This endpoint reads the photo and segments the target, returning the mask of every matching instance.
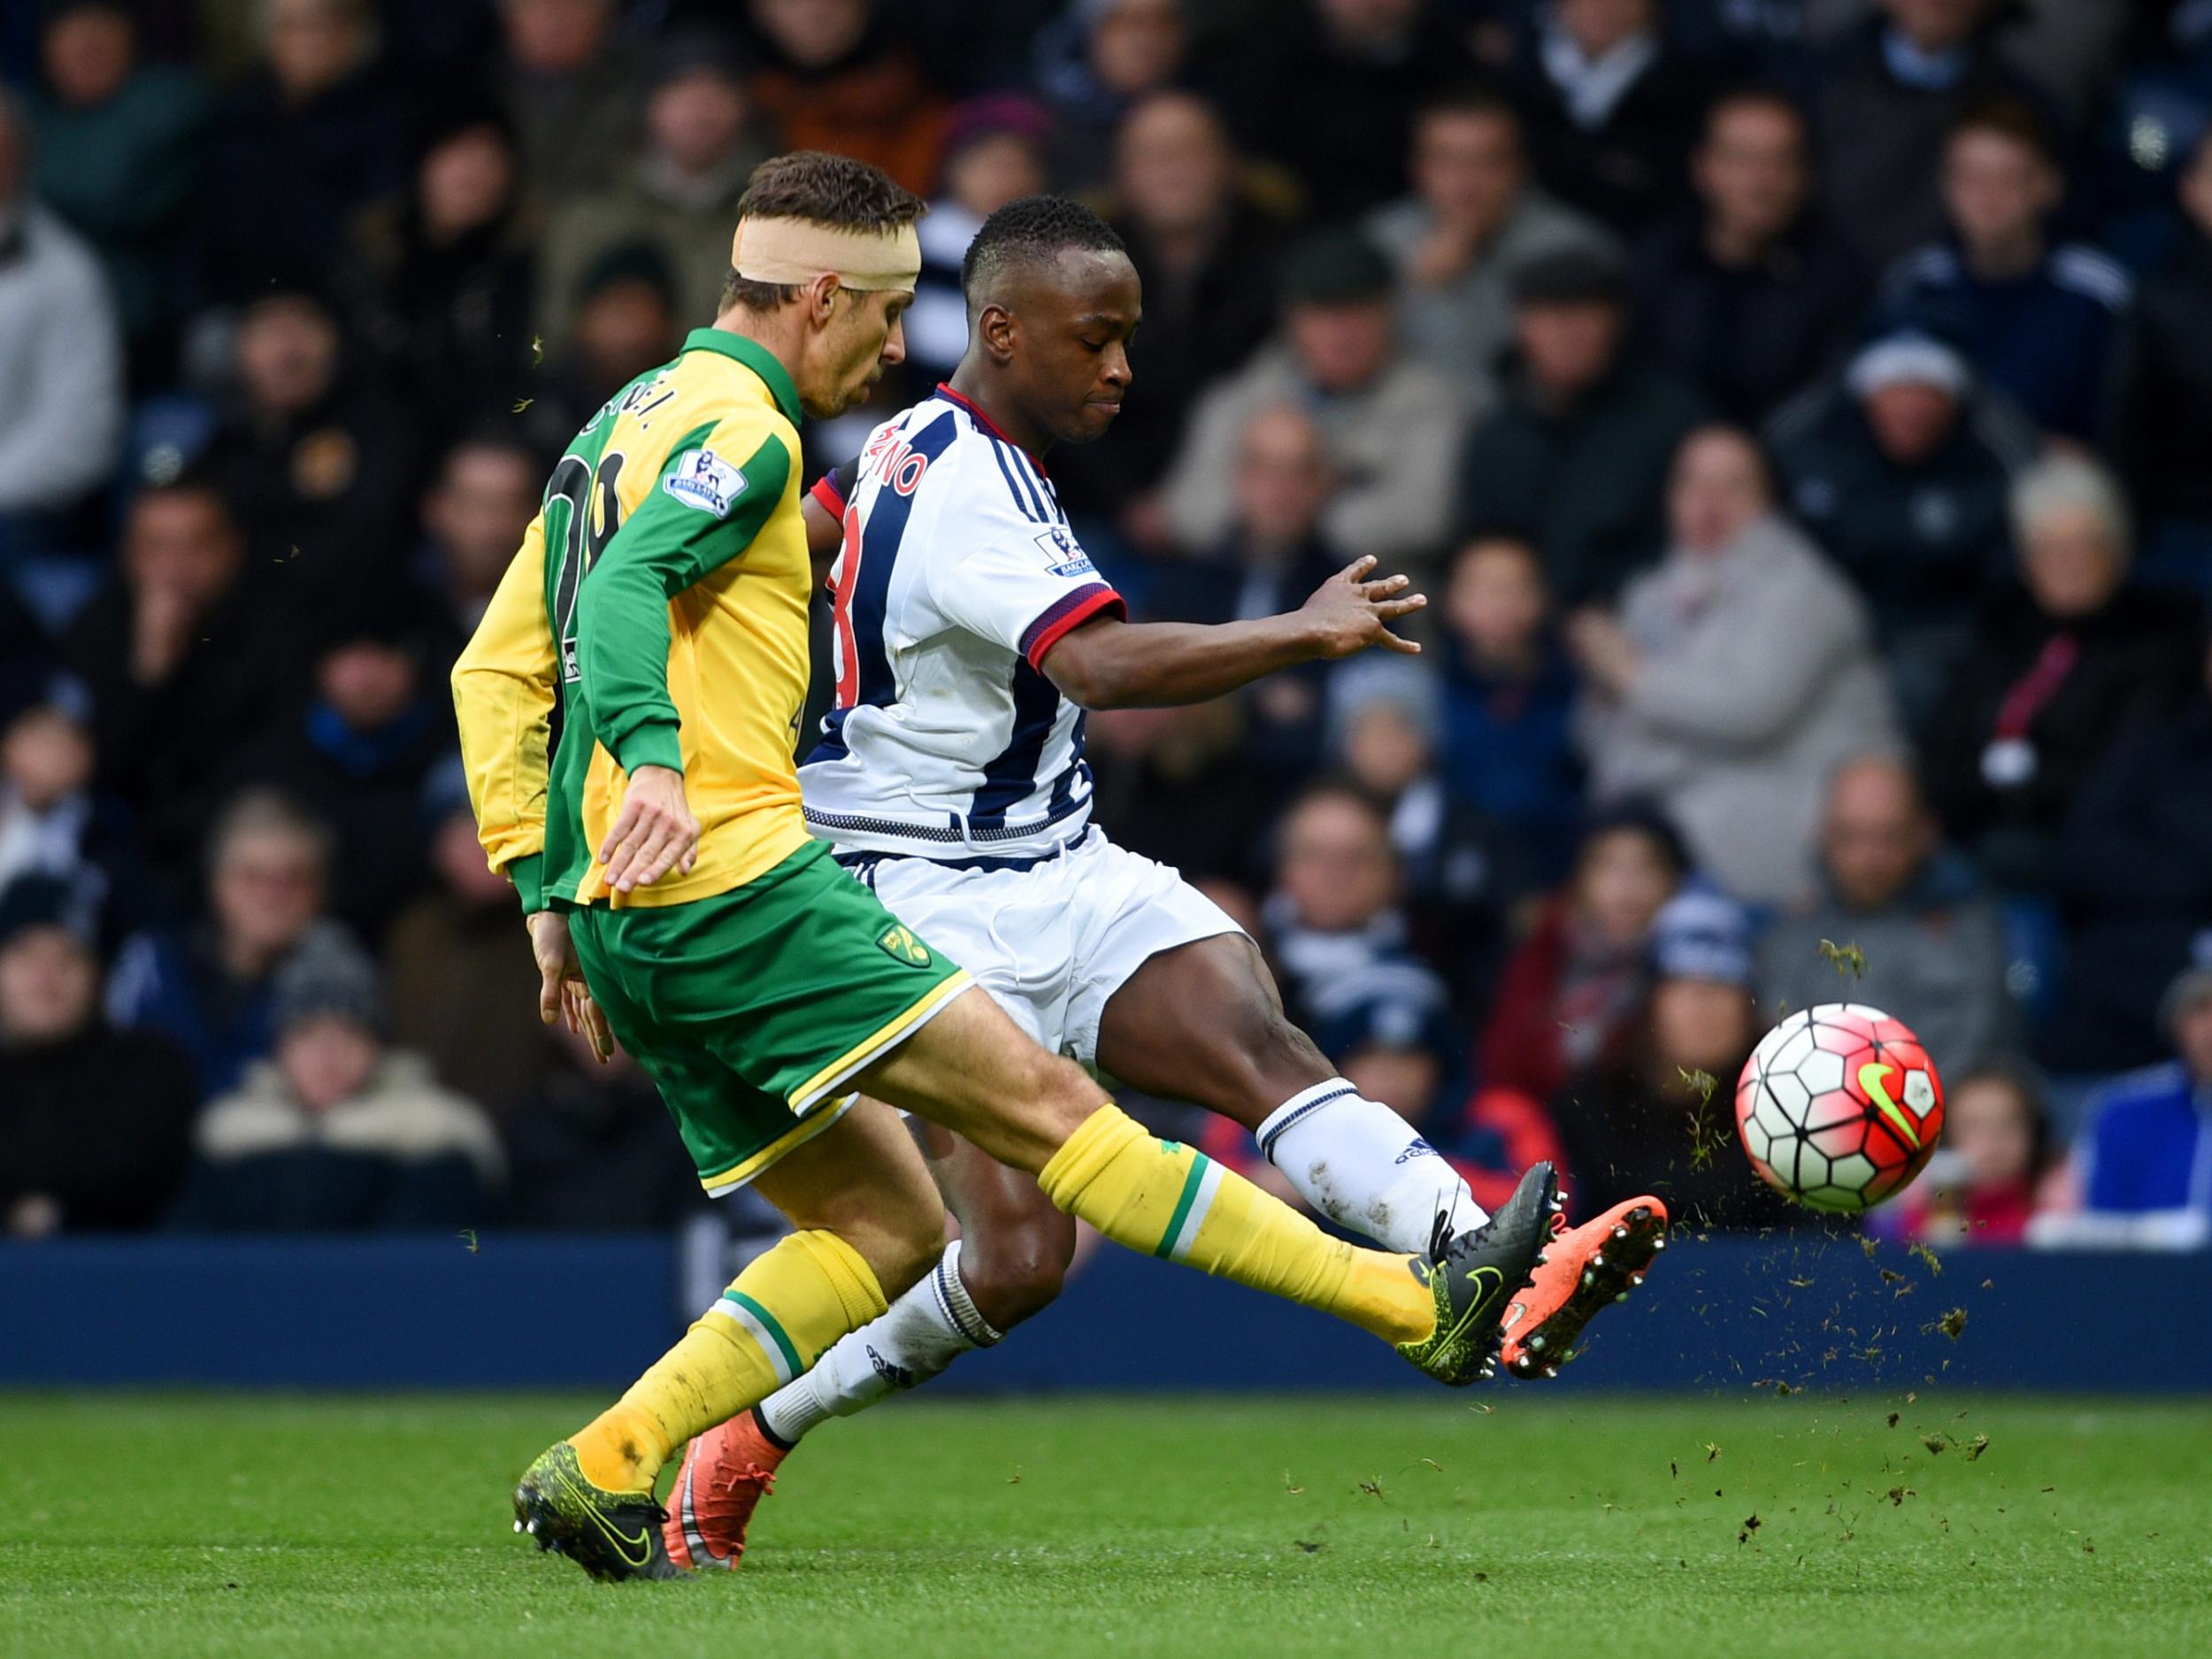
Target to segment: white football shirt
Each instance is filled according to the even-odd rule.
[[[837,703],[800,775],[808,825],[843,851],[891,853],[952,861],[1036,859],[1081,838],[1088,824],[1093,783],[1083,753],[1083,715],[1040,671],[1044,654],[1071,628],[1123,603],[1079,548],[1042,466],[958,394],[943,388],[874,429],[848,484],[834,476],[815,486],[814,498],[841,519],[844,541],[832,572]]]

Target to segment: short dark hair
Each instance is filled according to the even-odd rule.
[[[1789,117],[1809,149],[1812,139],[1812,125],[1803,106],[1778,83],[1747,80],[1724,87],[1706,106],[1702,127],[1703,139],[1709,142],[1724,113],[1738,109],[1755,108],[1777,111]]]
[[[2031,100],[2015,94],[1996,94],[1971,104],[1952,121],[1945,134],[1947,143],[1968,132],[1987,132],[2008,139],[2034,154],[2049,167],[2057,168],[2062,165],[2057,146],[2049,125],[2040,109]]]
[[[1478,118],[1504,121],[1511,127],[1517,141],[1524,136],[1525,119],[1517,105],[1502,92],[1487,85],[1463,83],[1445,88],[1422,102],[1416,111],[1416,128],[1434,118]]]
[[[754,217],[796,219],[834,228],[875,233],[895,230],[915,222],[927,211],[927,204],[875,166],[848,157],[814,150],[797,150],[770,158],[756,168],[737,205],[737,219]],[[719,307],[724,311],[737,304],[754,311],[769,311],[798,297],[801,285],[758,282],[741,276],[733,266],[726,274]]]
[[[988,216],[969,245],[962,263],[961,284],[972,314],[981,291],[1016,265],[1048,261],[1064,251],[1125,252],[1124,240],[1095,212],[1074,200],[1050,195],[1016,198]]]

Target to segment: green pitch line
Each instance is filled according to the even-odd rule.
[[[741,1574],[676,1586],[595,1586],[509,1532],[508,1486],[530,1456],[594,1403],[574,1399],[436,1396],[255,1400],[225,1396],[0,1397],[0,1655],[143,1658],[406,1655],[410,1659],[771,1654],[903,1659],[1006,1654],[1061,1656],[1557,1654],[1587,1659],[2125,1655],[2131,1659],[2212,1653],[2212,1409],[2200,1403],[1871,1396],[1839,1401],[1542,1402],[1535,1389],[1487,1388],[1415,1402],[1307,1399],[899,1403],[822,1431],[787,1464]]]

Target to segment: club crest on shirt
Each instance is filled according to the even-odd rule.
[[[718,518],[726,517],[736,499],[743,493],[746,482],[743,472],[704,448],[687,453],[663,481],[664,489],[680,503]]]
[[[1094,573],[1096,567],[1064,527],[1053,526],[1033,539],[1046,557],[1047,568],[1052,575],[1065,578]]]

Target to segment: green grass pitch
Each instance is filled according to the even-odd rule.
[[[742,1573],[673,1586],[598,1586],[510,1532],[505,1494],[526,1459],[587,1414],[583,1400],[488,1397],[0,1396],[0,1655],[29,1656],[589,1655],[1525,1655],[1727,1659],[1733,1655],[2160,1655],[2212,1654],[2212,1409],[2203,1404],[1954,1397],[1621,1402],[1490,1389],[1430,1399],[913,1401],[823,1430],[787,1465]]]

